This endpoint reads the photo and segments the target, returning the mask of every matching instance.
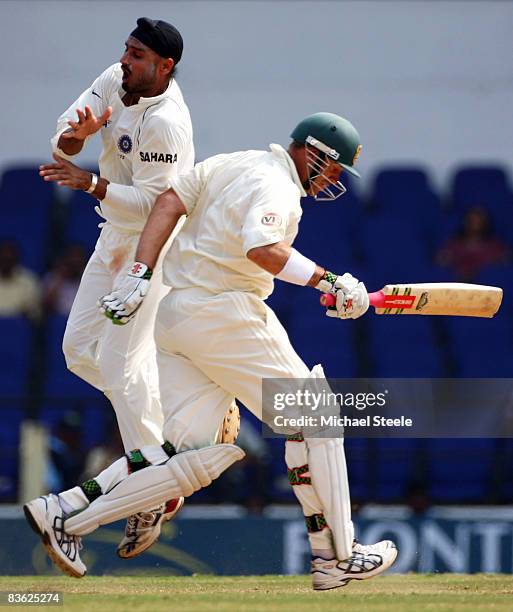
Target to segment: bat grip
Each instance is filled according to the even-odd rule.
[[[335,306],[336,300],[336,299],[335,295],[327,293],[323,293],[320,298],[320,301],[321,305],[327,308]]]
[[[384,307],[385,297],[382,291],[378,291],[367,294],[369,295],[369,304],[377,308]],[[327,308],[334,307],[336,303],[336,295],[325,293],[321,295],[320,301],[321,305]]]

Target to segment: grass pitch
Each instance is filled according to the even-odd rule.
[[[324,592],[312,592],[309,577],[270,576],[247,577],[194,576],[190,577],[86,577],[80,580],[64,577],[0,577],[0,591],[15,591],[38,592],[59,591],[63,593],[64,605],[45,609],[107,612],[128,611],[168,612],[173,609],[182,612],[316,612],[346,610],[365,610],[371,612],[416,612],[423,611],[472,612],[484,610],[513,611],[513,577],[501,575],[446,575],[391,575],[362,582],[354,581],[346,587]],[[28,607],[16,606],[17,610],[33,610],[35,606]]]

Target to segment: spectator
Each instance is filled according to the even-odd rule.
[[[465,214],[462,225],[456,236],[449,239],[439,252],[436,259],[440,265],[450,268],[454,273],[458,280],[466,282],[473,282],[483,267],[490,265],[508,262],[510,255],[509,248],[500,238],[495,235],[489,215],[484,208],[476,206],[469,209]]]
[[[20,252],[18,245],[14,241],[6,240],[0,243],[0,317],[11,317],[24,315],[34,320],[39,319],[41,312],[41,290],[39,280],[35,274],[19,264]]]
[[[43,302],[46,312],[60,314],[68,316],[80,283],[80,280],[86,264],[86,256],[84,248],[80,245],[76,244],[72,244],[67,247],[64,253],[57,261],[44,279],[44,293]]]

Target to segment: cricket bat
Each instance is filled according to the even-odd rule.
[[[501,304],[503,292],[501,288],[489,286],[463,283],[419,283],[417,284],[390,284],[383,287],[380,291],[369,293],[370,304],[376,308],[376,314],[403,314],[469,316],[490,318],[495,315]],[[336,299],[334,295],[325,293],[321,297],[321,304],[327,308],[335,306]]]

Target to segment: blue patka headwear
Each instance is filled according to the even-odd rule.
[[[144,17],[137,20],[137,27],[131,32],[131,36],[135,38],[162,57],[167,58],[172,58],[176,64],[180,61],[183,51],[183,40],[181,34],[173,25],[161,20],[155,20]]]

